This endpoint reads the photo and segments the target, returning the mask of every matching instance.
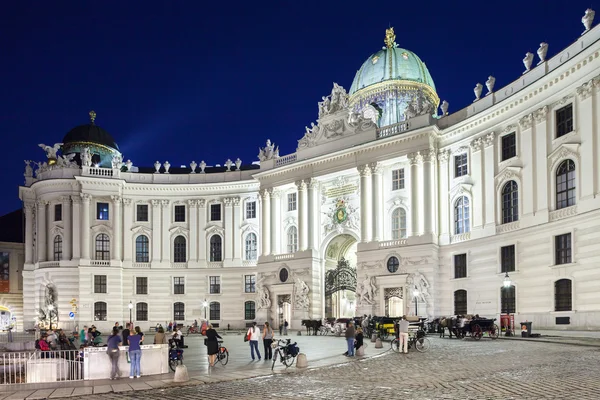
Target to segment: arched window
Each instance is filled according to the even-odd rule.
[[[457,315],[463,315],[467,314],[467,291],[465,290],[458,290],[454,292],[454,314]]]
[[[515,286],[510,285],[508,288],[504,287],[501,288],[501,314],[516,313],[516,297]]]
[[[180,235],[181,236],[177,236],[174,240],[174,262],[178,263],[187,262],[186,251],[186,239],[185,237]]]
[[[177,321],[184,321],[185,319],[185,307],[184,303],[180,302],[176,302],[173,307],[174,313],[174,320]]]
[[[95,245],[95,260],[110,260],[110,240],[107,234],[102,233],[96,236]]]
[[[399,239],[406,238],[407,233],[406,226],[406,211],[402,208],[397,208],[392,215],[392,239]]]
[[[462,196],[456,201],[454,209],[455,234],[461,234],[466,233],[470,231],[470,222],[469,201],[466,196]]]
[[[136,238],[136,256],[135,258],[136,262],[145,263],[149,262],[149,241],[148,237],[144,235],[141,235]]]
[[[62,247],[63,241],[61,236],[60,235],[56,235],[53,242],[53,247],[54,261],[60,261],[62,257]]]
[[[215,262],[221,262],[222,260],[222,241],[221,236],[217,235],[213,235],[210,239],[210,261]]]
[[[94,305],[94,321],[107,321],[107,303],[103,302],[95,302]]]
[[[295,226],[291,226],[287,231],[287,253],[289,254],[294,253],[297,251],[298,245],[298,232],[296,227]]]
[[[209,306],[209,316],[210,320],[216,321],[220,320],[220,303],[218,302],[211,302]]]
[[[136,320],[139,321],[148,321],[148,307],[147,303],[141,302],[143,303],[137,303],[136,306]]]
[[[256,317],[255,302],[253,301],[246,301],[245,304],[245,320],[254,320]]]
[[[576,180],[575,173],[575,163],[571,160],[565,160],[558,166],[556,174],[556,209],[560,209],[575,205],[576,201],[575,184]]]
[[[248,260],[256,260],[257,258],[257,239],[256,234],[252,233],[250,233],[246,236],[245,241],[245,259]]]
[[[518,186],[516,182],[511,180],[504,185],[502,191],[502,223],[508,223],[518,221]]]
[[[572,281],[568,279],[561,279],[556,281],[554,285],[555,293],[555,311],[572,311]]]

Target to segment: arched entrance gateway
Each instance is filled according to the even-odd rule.
[[[356,255],[357,249],[357,243],[355,238],[348,234],[342,234],[333,238],[327,246],[324,259],[324,272],[325,276],[324,283],[324,317],[330,318],[354,317],[356,313],[357,299],[357,270],[356,272],[357,259]]]

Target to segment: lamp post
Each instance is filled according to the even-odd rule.
[[[507,289],[511,286],[512,283],[510,278],[508,274],[508,272],[506,272],[505,275],[503,282],[504,286],[504,288],[508,288]]]
[[[207,320],[207,313],[208,303],[206,299],[205,299],[203,303],[204,313],[204,319]]]
[[[413,291],[413,295],[415,299],[415,316],[419,317],[418,316],[418,297],[420,293],[416,288]]]
[[[133,304],[131,300],[130,303],[128,305],[129,310],[129,314],[130,318],[129,319],[129,324],[131,330],[132,320],[132,314]]]
[[[48,311],[49,311],[48,315],[49,317],[50,325],[49,329],[52,330],[52,314],[54,310],[54,306],[53,304],[49,304],[48,307]]]
[[[506,313],[507,317],[506,324],[506,329],[505,336],[509,337],[512,336],[512,331],[510,321],[510,313],[508,307],[506,307]],[[512,282],[508,274],[508,272],[506,272],[503,281],[504,290],[509,290],[512,284]]]

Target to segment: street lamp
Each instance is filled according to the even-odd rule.
[[[208,321],[207,318],[207,313],[208,303],[206,299],[205,299],[203,303],[204,313],[204,319]]]
[[[52,330],[52,314],[54,309],[54,305],[53,304],[49,304],[48,306],[49,314],[48,312],[49,317],[50,325],[49,329]]]
[[[510,287],[512,283],[510,278],[508,274],[508,272],[506,272],[505,275],[503,282],[504,288],[510,288]]]
[[[415,299],[415,316],[418,316],[418,297],[420,293],[416,288],[413,291],[413,295]]]
[[[133,304],[131,300],[129,304],[128,303],[129,313],[129,317],[130,315],[129,322],[130,328],[131,330],[132,320],[132,314]]]
[[[505,337],[506,336],[512,336],[512,332],[510,320],[510,311],[507,304],[506,309],[506,315],[507,317],[505,321],[506,325]],[[512,284],[511,280],[508,274],[508,272],[506,272],[503,281],[503,285],[505,290],[509,290]]]

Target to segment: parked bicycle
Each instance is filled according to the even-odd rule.
[[[416,334],[410,334],[409,336],[407,348],[410,349],[414,346],[416,350],[420,352],[424,352],[428,351],[430,347],[430,343],[429,339],[425,337],[424,331],[419,330]],[[391,342],[391,347],[393,351],[397,352],[401,352],[400,343],[398,338],[394,338]]]
[[[178,365],[183,365],[183,349],[182,349],[175,345],[175,342],[171,340],[170,342],[169,359],[169,366],[172,371],[175,372]]]
[[[224,341],[218,341],[219,348],[216,359],[215,363],[219,361],[222,365],[226,365],[228,362],[228,358],[229,356],[228,351],[226,347],[222,345]]]
[[[292,366],[296,357],[299,353],[299,348],[296,342],[291,343],[291,339],[287,339],[283,340],[279,339],[279,340],[273,342],[272,346],[274,350],[273,353],[273,358],[272,371],[279,355],[281,363],[288,367]]]

